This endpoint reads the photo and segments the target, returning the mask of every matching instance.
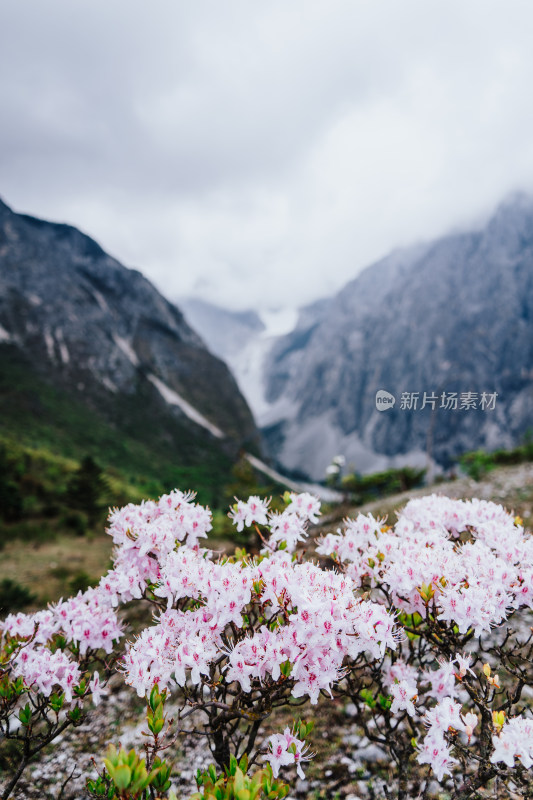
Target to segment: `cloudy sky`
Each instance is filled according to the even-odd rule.
[[[141,269],[169,298],[191,293],[234,308],[300,305],[335,291],[365,266],[396,247],[479,222],[513,189],[533,190],[533,3],[525,0],[225,0],[1,0],[0,11],[0,196],[16,210],[79,226],[125,264]]]

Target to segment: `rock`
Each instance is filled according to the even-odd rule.
[[[517,194],[502,204],[484,228],[451,235],[424,245],[396,252],[364,271],[335,296],[302,309],[296,329],[276,342],[266,361],[267,400],[272,404],[272,417],[264,432],[271,443],[271,452],[283,467],[306,472],[315,479],[321,479],[335,454],[344,454],[348,471],[371,472],[406,463],[425,467],[430,456],[445,468],[462,452],[475,449],[510,448],[520,442],[533,418],[533,198]],[[479,404],[482,393],[497,393],[494,411],[439,409],[443,392],[476,393]],[[375,407],[377,390],[386,390],[397,398],[394,407],[382,412]],[[420,393],[417,410],[400,408],[402,392]],[[435,413],[428,402],[422,411],[423,392],[436,394]]]

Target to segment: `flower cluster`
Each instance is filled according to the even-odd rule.
[[[492,741],[494,748],[491,758],[492,763],[504,762],[508,767],[514,767],[516,757],[527,770],[533,766],[533,720],[520,717],[515,717],[507,721],[503,726],[499,734],[492,737]]]
[[[510,610],[525,605],[533,608],[533,541],[502,507],[486,501],[461,501],[435,495],[410,501],[401,513],[394,529],[388,528],[370,515],[347,521],[346,531],[326,535],[317,551],[348,564],[347,573],[354,581],[386,586],[391,593],[396,608],[405,612],[423,614],[428,599],[433,599],[440,620],[459,627],[459,633],[466,633],[472,626],[477,636],[504,622]]]
[[[444,774],[450,774],[450,766],[457,761],[452,757],[450,747],[444,735],[452,731],[465,733],[470,739],[477,724],[477,716],[470,712],[463,715],[461,705],[449,697],[438,701],[436,705],[426,712],[424,720],[429,728],[418,755],[418,762],[430,764],[438,780],[441,780]]]
[[[210,511],[192,502],[194,494],[176,490],[163,496],[157,501],[146,501],[138,505],[130,504],[119,510],[115,510],[110,514],[108,532],[112,537],[116,547],[114,566],[100,581],[99,588],[102,595],[108,598],[113,605],[142,597],[148,585],[158,582],[160,575],[160,567],[165,557],[174,551],[178,543],[185,543],[189,549],[199,552],[199,539],[205,538],[212,525]]]
[[[320,554],[330,556],[352,582],[398,614],[411,638],[403,648],[409,659],[385,660],[379,682],[389,694],[390,714],[409,717],[409,725],[405,728],[418,742],[417,763],[428,764],[439,781],[460,763],[453,753],[457,750],[468,758],[468,746],[476,744],[476,732],[480,719],[475,712],[484,703],[483,725],[493,740],[492,764],[532,766],[533,719],[520,713],[500,727],[490,719],[504,712],[491,711],[496,692],[504,692],[497,675],[492,675],[487,663],[484,667],[485,678],[476,674],[473,668],[484,647],[495,648],[495,654],[503,654],[492,631],[520,609],[533,609],[533,538],[524,531],[520,521],[494,503],[478,500],[462,501],[436,495],[410,501],[400,513],[394,529],[369,514],[346,521],[344,529],[324,536],[317,549]],[[517,647],[528,646],[528,627],[521,640],[518,631],[507,630],[503,640]],[[466,641],[471,641],[471,652],[460,652]],[[516,677],[525,682],[525,674],[515,671]],[[479,685],[484,688],[480,700]],[[421,722],[428,728],[420,731]]]
[[[122,637],[122,629],[115,612],[99,591],[91,588],[66,601],[61,601],[47,610],[31,614],[11,614],[2,622],[2,636],[20,643],[11,659],[12,676],[22,678],[26,687],[34,693],[40,693],[47,697],[54,691],[64,693],[66,702],[73,702],[73,688],[79,686],[82,676],[78,661],[90,651],[104,650],[108,654],[112,653],[113,645]],[[89,685],[96,687],[92,699],[97,703],[100,695],[98,678]]]
[[[290,663],[293,697],[307,695],[316,704],[320,690],[328,690],[341,674],[343,661],[364,651],[377,659],[396,646],[394,619],[381,605],[355,597],[351,581],[332,571],[324,571],[314,564],[294,562],[287,550],[277,551],[255,562],[214,562],[204,554],[183,546],[158,560],[159,578],[153,589],[154,595],[167,601],[167,611],[160,616],[155,627],[146,630],[128,650],[124,664],[126,679],[143,696],[156,684],[166,687],[174,682],[183,686],[189,674],[193,683],[199,683],[201,675],[209,675],[209,666],[222,655],[226,658],[225,681],[237,681],[244,692],[251,692],[253,678],[259,684],[280,679],[282,665]],[[245,628],[245,635],[232,642],[227,640],[227,625],[243,630],[245,616],[248,620],[253,614],[264,619],[264,624]],[[289,517],[295,517],[303,532],[302,514],[309,512],[308,504],[300,509],[291,498],[298,512],[283,512]],[[280,515],[269,516],[273,539],[276,543]],[[195,601],[183,610],[173,608],[182,600]],[[253,497],[244,507],[252,506],[256,516],[258,505]]]
[[[289,662],[294,683],[292,693],[294,697],[308,695],[312,703],[316,703],[321,690],[329,691],[332,683],[339,679],[345,658],[356,658],[363,650],[373,658],[380,658],[388,648],[394,649],[396,645],[394,619],[383,607],[375,603],[355,598],[349,581],[334,572],[326,572],[311,564],[295,564],[282,552],[250,569],[254,574],[254,582],[261,587],[256,602],[268,607],[269,613],[278,623],[273,630],[265,626],[235,644],[229,655],[230,670],[227,677],[240,682],[243,689],[250,692],[250,674],[262,681],[267,679],[278,680],[282,664]]]
[[[73,708],[89,693],[97,704],[101,691],[100,678],[91,661],[100,650],[109,656],[122,633],[116,607],[135,598],[147,598],[155,607],[154,623],[127,645],[119,668],[138,695],[150,697],[153,728],[159,698],[176,686],[182,687],[185,702],[206,714],[213,752],[220,765],[226,763],[233,747],[248,755],[254,748],[259,722],[292,697],[317,703],[320,694],[348,696],[374,718],[364,729],[369,738],[385,730],[397,764],[415,751],[418,765],[428,764],[439,781],[463,767],[474,747],[482,747],[485,763],[516,770],[533,766],[533,722],[518,704],[520,691],[506,694],[487,664],[479,671],[485,649],[504,659],[506,642],[522,645],[510,629],[496,641],[492,631],[522,609],[533,609],[533,540],[518,522],[500,506],[483,501],[459,501],[437,496],[409,501],[393,529],[369,514],[346,522],[345,529],[322,537],[316,552],[333,560],[332,569],[304,559],[296,550],[318,519],[320,504],[311,494],[286,494],[284,511],[272,511],[270,501],[254,496],[235,504],[229,515],[239,532],[250,525],[259,531],[265,547],[254,560],[241,553],[219,558],[199,545],[211,528],[211,512],[194,502],[194,496],[176,490],[158,499],[111,512],[108,531],[115,545],[113,566],[96,587],[33,615],[11,614],[0,626],[9,677],[21,681],[22,691],[52,701],[56,692]],[[276,778],[281,767],[294,763],[300,776],[306,759],[305,729],[286,730],[270,736],[263,751]],[[506,662],[516,687],[528,684],[524,667],[533,658],[533,642],[525,655]]]

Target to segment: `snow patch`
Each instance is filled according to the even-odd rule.
[[[55,333],[61,359],[64,364],[68,364],[70,360],[69,352],[66,345],[64,341],[62,330],[58,328]]]
[[[298,493],[302,491],[301,487],[295,482],[287,478],[277,471],[267,465],[258,458],[249,453],[245,453],[245,458],[251,465],[255,469],[261,472],[277,482]]]
[[[149,374],[148,379],[157,389],[165,401],[170,405],[177,405],[189,419],[208,430],[213,435],[218,438],[225,438],[225,434],[175,391],[168,386],[162,381],[153,375]]]
[[[100,308],[104,311],[109,312],[109,307],[105,299],[102,294],[95,289],[93,289],[93,295],[97,302]]]
[[[51,360],[55,360],[54,344],[54,340],[49,330],[44,329],[43,334],[47,350],[48,355]]]
[[[229,366],[260,427],[270,424],[271,420],[284,414],[284,409],[280,411],[279,407],[267,400],[265,396],[265,362],[277,339],[293,330],[298,318],[298,311],[294,309],[284,309],[276,311],[260,312],[260,317],[266,328],[258,334],[251,334],[248,340],[236,351],[224,354],[223,358]]]
[[[259,316],[265,327],[260,336],[264,338],[276,337],[286,335],[294,330],[298,321],[299,311],[297,308],[283,308],[274,310],[264,310],[259,312]]]
[[[277,482],[285,486],[292,491],[297,493],[308,492],[327,502],[340,502],[343,497],[341,493],[327,487],[312,483],[300,483],[293,481],[267,465],[258,458],[246,452],[244,456],[253,467]]]
[[[117,386],[108,378],[103,376],[102,380],[102,384],[110,391],[114,393],[116,393],[118,390]]]
[[[129,342],[127,340],[115,333],[114,332],[113,337],[114,342],[117,346],[134,366],[139,366],[139,359],[136,353]]]
[[[70,356],[66,345],[63,341],[59,343],[59,348],[61,359],[64,364],[68,364],[70,360]]]
[[[11,341],[12,337],[10,333],[2,326],[0,324],[0,342],[7,342]]]
[[[270,404],[265,400],[264,373],[264,366],[265,358],[272,345],[273,338],[264,339],[261,335],[252,337],[238,353],[226,356],[226,360],[235,378],[242,393],[245,397],[257,420],[261,419],[270,409]]]
[[[29,296],[28,294],[28,299],[31,304],[35,306],[39,306],[43,303],[42,302],[41,298],[35,294],[30,294]]]

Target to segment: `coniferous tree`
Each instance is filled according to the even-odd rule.
[[[79,468],[69,482],[67,489],[67,498],[72,507],[76,508],[86,513],[90,524],[94,525],[97,521],[102,508],[102,497],[108,490],[107,482],[100,467],[91,456],[86,456],[82,461]]]

